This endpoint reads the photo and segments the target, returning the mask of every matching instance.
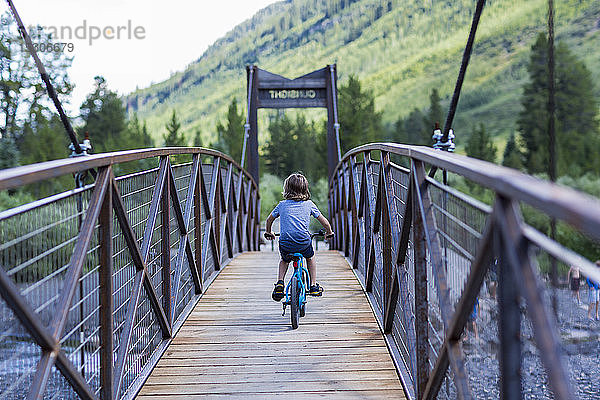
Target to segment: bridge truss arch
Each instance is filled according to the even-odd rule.
[[[0,212],[0,319],[2,323],[1,344],[12,353],[2,353],[0,397],[110,399],[133,398],[152,370],[206,288],[228,261],[240,252],[258,250],[260,225],[260,201],[258,187],[252,177],[227,155],[205,148],[163,148],[115,152],[48,162],[0,171],[0,190],[9,190],[92,169],[96,171],[96,183]],[[117,176],[123,165],[137,172]],[[157,160],[158,168],[147,168],[148,161]]]
[[[368,295],[406,390],[412,398],[427,399],[448,397],[466,399],[485,395],[472,391],[474,385],[497,385],[499,398],[522,399],[524,386],[538,384],[539,377],[529,377],[522,364],[529,335],[538,349],[535,358],[555,398],[570,399],[575,397],[574,386],[569,376],[575,376],[561,340],[566,317],[563,310],[551,308],[549,299],[556,296],[555,289],[539,267],[553,259],[561,266],[578,266],[584,276],[600,282],[600,270],[591,262],[524,223],[520,209],[525,206],[570,225],[596,242],[600,241],[600,202],[596,199],[513,170],[486,162],[424,147],[384,143],[359,146],[348,152],[338,164],[330,182],[329,203],[336,235],[333,246],[345,254]],[[482,378],[469,362],[473,354],[463,346],[463,335],[476,303],[481,305],[481,323],[497,327],[498,360],[485,366],[496,373],[497,380],[481,382]],[[459,175],[493,193],[496,199],[491,207],[433,179],[438,168]],[[522,317],[521,298],[526,303],[527,318]],[[497,290],[492,297],[492,286]]]

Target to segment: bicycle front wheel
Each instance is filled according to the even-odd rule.
[[[300,309],[299,316],[303,318],[306,314],[306,296],[307,294],[305,290],[304,296],[304,300],[303,304],[300,305]],[[302,273],[302,275],[304,287],[305,287],[307,291],[309,287],[309,282],[308,275],[304,270]]]
[[[292,327],[294,329],[298,329],[299,317],[299,311],[300,306],[299,302],[300,288],[296,273],[292,277],[290,286],[291,296],[290,302],[291,310],[290,314]]]

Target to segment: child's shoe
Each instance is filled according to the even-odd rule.
[[[284,291],[284,282],[283,280],[279,280],[279,281],[275,283],[275,287],[272,293],[272,298],[273,300],[278,302],[285,296]]]
[[[319,297],[322,296],[323,290],[323,289],[317,282],[317,284],[310,286],[309,290],[308,295],[313,296]]]

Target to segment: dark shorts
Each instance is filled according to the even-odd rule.
[[[314,255],[314,251],[312,246],[312,242],[305,246],[300,246],[293,244],[281,243],[280,241],[279,248],[280,253],[283,261],[288,262],[292,261],[291,255],[294,253],[298,253],[302,254],[304,258],[312,258]]]
[[[571,278],[571,290],[574,291],[578,291],[580,286],[580,278]]]
[[[475,322],[477,318],[477,311],[475,310],[473,310],[470,314],[468,318],[468,322]]]

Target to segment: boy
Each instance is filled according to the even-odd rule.
[[[599,313],[600,291],[600,283],[597,282],[587,277],[586,280],[589,289],[588,296],[588,319],[592,319],[591,314],[595,306],[595,320],[599,320]],[[596,261],[596,266],[600,268],[600,260]]]
[[[325,238],[333,237],[333,233],[329,222],[320,212],[316,206],[310,199],[310,194],[307,180],[301,173],[293,173],[285,180],[283,194],[284,200],[277,205],[266,220],[266,230],[263,237],[271,241],[275,237],[271,231],[272,224],[276,218],[280,216],[280,232],[279,247],[281,258],[279,265],[278,280],[272,293],[273,300],[280,301],[284,296],[284,279],[293,253],[300,253],[305,257],[310,277],[310,286],[308,294],[314,296],[321,296],[323,290],[316,281],[316,265],[313,258],[314,254],[309,229],[310,216],[314,217],[322,224],[326,231]]]

